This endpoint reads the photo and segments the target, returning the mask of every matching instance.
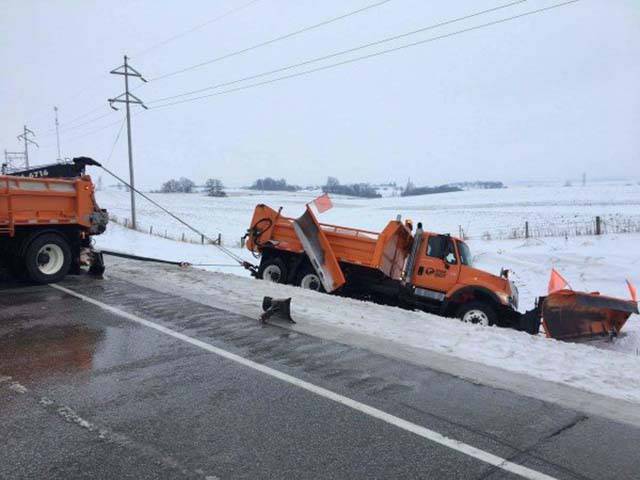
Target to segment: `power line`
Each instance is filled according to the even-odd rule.
[[[386,43],[451,24],[469,19],[526,2],[526,0],[518,0],[513,2],[452,19],[434,24],[415,30],[396,35],[348,49],[335,52],[294,64],[272,70],[207,87],[149,101],[148,103],[151,104],[183,97],[247,81],[278,73],[314,63],[326,60],[371,47]]]
[[[80,96],[89,91],[94,85],[92,84],[76,90],[74,94],[64,98],[66,99],[61,103],[58,103],[58,106],[62,105],[63,106],[70,104],[72,99],[76,99]],[[71,120],[67,121],[64,125],[71,123],[75,121],[83,118],[99,110],[100,109],[104,108],[104,104],[100,106],[95,108],[75,117]],[[27,117],[36,118],[40,117],[46,111],[43,109],[41,110],[36,110],[28,114],[27,113]],[[96,80],[104,78],[108,74],[103,74],[90,77],[92,82]],[[52,128],[46,131],[49,132],[54,130]],[[33,112],[42,112],[33,114]]]
[[[105,163],[109,161],[113,154],[115,150],[115,148],[117,144],[126,122],[126,118],[124,118],[118,131],[114,141],[111,147],[109,155],[106,158]]]
[[[106,117],[113,115],[114,112],[110,111],[109,112],[102,114],[101,115],[74,126],[68,127],[64,126],[69,124],[63,124],[62,130],[60,131],[65,132],[75,130],[81,127],[89,124]]]
[[[67,139],[67,141],[72,141],[84,138],[84,137],[94,135],[94,134],[102,131],[112,126],[116,125],[120,123],[120,119],[118,121],[107,124],[101,126],[96,129],[85,132],[77,136],[73,137]]]
[[[79,120],[83,119],[88,116],[100,110],[102,110],[106,107],[103,105],[101,105],[97,107],[92,109],[65,122],[62,125],[63,128],[68,125],[74,123]]]
[[[478,30],[528,16],[540,13],[578,2],[579,0],[571,0],[562,3],[530,11],[520,14],[471,27],[415,42],[347,60],[284,76],[260,82],[201,96],[177,101],[159,105],[152,109],[157,109],[221,95],[269,84],[288,79],[298,77],[352,63],[368,59],[409,48],[466,33],[472,31]],[[184,94],[168,98],[175,98],[187,95]],[[243,80],[239,80],[231,83],[236,83]],[[155,100],[156,103],[161,100]]]
[[[62,127],[59,131],[60,133],[64,133],[78,129],[90,124],[103,118],[113,115],[114,112],[110,111],[106,113],[76,125],[69,127],[64,127],[69,123],[62,123]],[[50,133],[41,137],[47,137],[52,136],[56,133]]]
[[[271,39],[246,48],[234,51],[194,65],[160,75],[149,80],[151,82],[163,79],[215,63],[222,60],[246,53],[253,50],[278,42],[315,29],[366,11],[390,2],[392,0],[383,0],[329,19],[323,21],[306,27]]]
[[[184,32],[175,35],[157,43],[143,50],[136,53],[133,58],[138,58],[158,48],[174,41],[206,26],[221,20],[250,6],[261,0],[251,0],[251,1],[228,11],[210,20],[195,26]]]
[[[157,43],[137,53],[135,56],[139,57],[147,53],[171,42],[177,39],[187,35],[208,25],[240,11],[256,3],[261,0],[253,0],[234,9],[232,9],[206,22],[200,24],[188,30]],[[80,115],[62,125],[63,127],[67,125],[83,118],[105,107],[99,106]],[[78,90],[72,96],[66,97],[70,100],[73,99],[86,92],[91,88],[91,86],[87,86]],[[33,117],[37,118],[44,114],[46,110],[42,109],[43,110],[38,110],[27,115],[29,117]],[[106,77],[108,74],[100,74],[91,78],[98,80]],[[65,101],[62,105],[66,105],[69,103]],[[47,133],[53,132],[53,130],[48,130]]]

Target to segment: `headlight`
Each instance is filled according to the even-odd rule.
[[[511,303],[513,307],[517,310],[519,301],[519,292],[517,286],[511,281],[509,281],[509,285],[512,293],[511,296]]]
[[[516,286],[509,280],[509,285],[511,294],[504,292],[496,292],[496,294],[500,300],[503,304],[511,306],[513,309],[517,310],[518,306],[518,291]]]
[[[507,293],[503,292],[496,292],[497,295],[503,304],[510,305],[511,303],[511,298]]]

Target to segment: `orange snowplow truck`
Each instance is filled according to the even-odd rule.
[[[499,276],[474,268],[468,246],[460,239],[447,235],[424,231],[420,222],[414,232],[411,222],[398,218],[389,222],[382,233],[320,223],[309,206],[301,217],[296,219],[285,217],[278,211],[262,204],[256,206],[248,233],[247,248],[255,254],[261,254],[261,262],[255,276],[269,281],[291,284],[310,289],[335,293],[397,306],[420,309],[446,316],[457,317],[467,322],[489,325],[497,324],[537,333],[540,321],[532,316],[524,318],[517,312],[518,292],[505,271]]]
[[[0,178],[0,262],[19,276],[26,275],[32,281],[38,283],[51,283],[62,279],[68,272],[77,273],[83,264],[90,264],[94,273],[102,273],[103,267],[100,255],[90,250],[90,236],[104,232],[108,219],[106,211],[98,208],[94,196],[94,186],[89,176],[85,175],[70,179],[48,178],[30,178],[3,174]]]

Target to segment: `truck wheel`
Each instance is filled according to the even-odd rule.
[[[34,282],[42,284],[56,282],[60,280],[68,273],[71,262],[71,250],[67,241],[59,235],[55,234],[46,234],[36,238],[31,242],[25,253],[24,259],[26,271],[28,278]]]
[[[321,292],[325,291],[323,287],[322,283],[319,277],[315,271],[308,269],[310,270],[303,270],[299,275],[297,284],[302,288],[316,291]]]
[[[266,281],[277,283],[286,283],[287,275],[287,269],[284,261],[280,258],[275,257],[267,260],[261,263],[258,274],[258,277]]]
[[[494,325],[496,320],[496,314],[491,305],[483,302],[470,302],[462,305],[456,312],[456,317],[467,323],[488,326]]]

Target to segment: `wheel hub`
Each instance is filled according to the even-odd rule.
[[[280,281],[282,274],[280,267],[276,265],[270,265],[265,268],[263,275],[263,279],[276,283]]]
[[[41,266],[45,265],[50,261],[50,257],[48,253],[44,252],[40,252],[37,258],[38,265]]]
[[[462,320],[467,323],[489,326],[489,319],[487,314],[481,310],[475,309],[474,310],[470,310],[464,314]]]
[[[299,284],[303,288],[312,290],[316,291],[320,291],[322,286],[319,277],[315,274],[310,273],[304,276]]]
[[[41,273],[48,275],[56,275],[63,267],[65,259],[63,249],[58,245],[52,243],[44,245],[38,252],[36,258],[37,266]]]

